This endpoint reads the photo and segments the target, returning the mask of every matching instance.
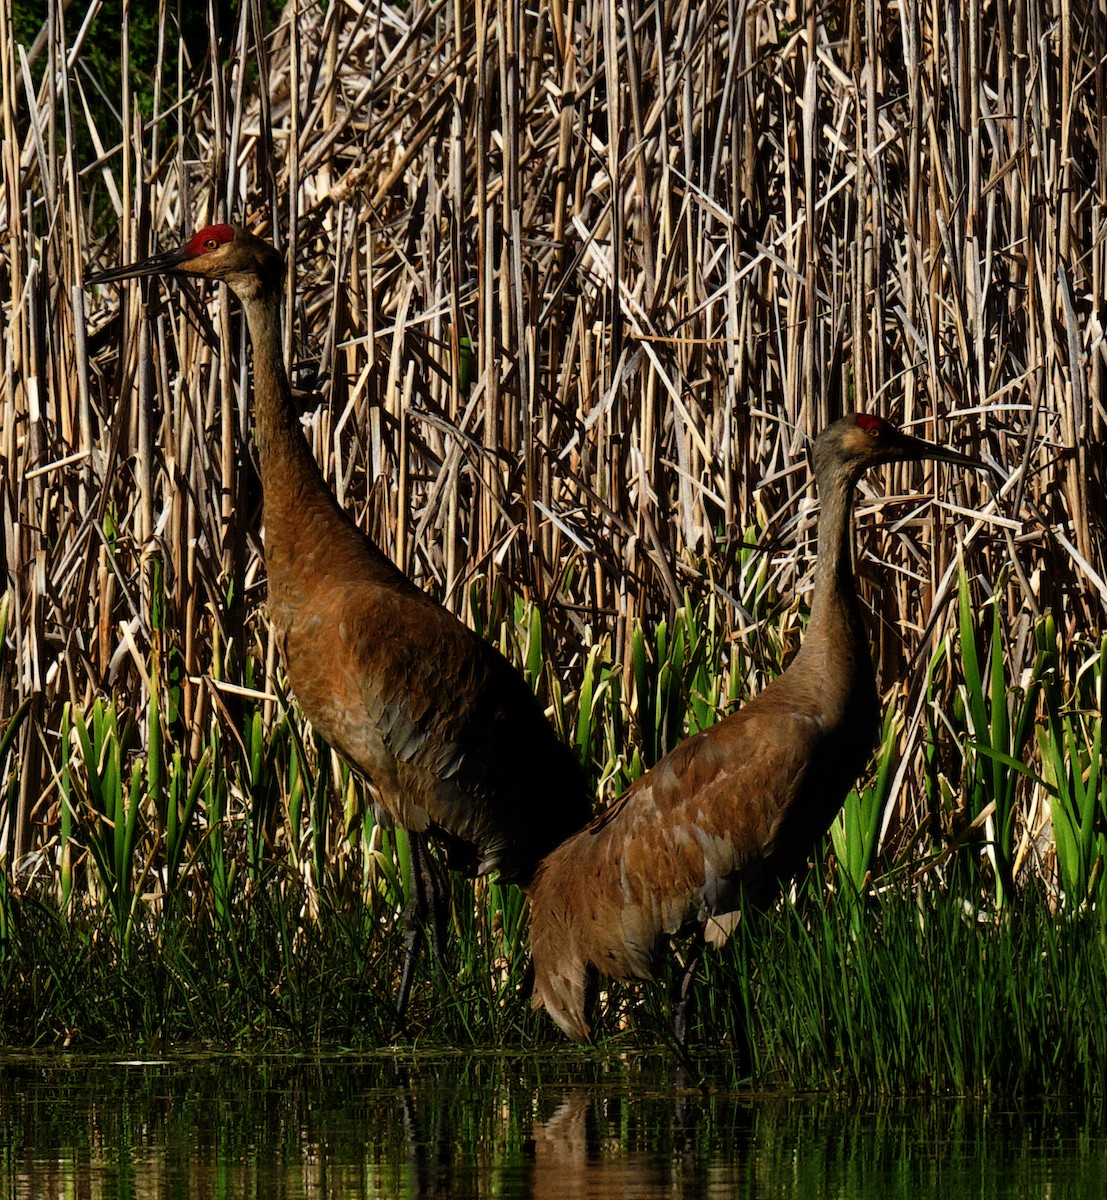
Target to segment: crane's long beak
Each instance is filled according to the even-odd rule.
[[[83,285],[88,286],[121,280],[170,273],[187,257],[186,247],[182,245],[178,248],[155,255],[134,264],[119,267],[86,277]]]
[[[928,459],[946,462],[977,470],[991,470],[988,464],[977,457],[966,455],[943,446],[897,431],[898,437],[894,444],[895,460],[908,461]]]

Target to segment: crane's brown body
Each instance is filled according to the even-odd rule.
[[[279,317],[283,259],[271,245],[236,227],[221,225],[204,229],[178,250],[91,278],[90,283],[168,272],[224,280],[244,305],[253,347],[255,435],[263,487],[268,603],[291,686],[314,728],[372,783],[378,815],[415,833],[430,833],[445,843],[451,864],[471,874],[497,870],[504,879],[525,885],[540,858],[588,821],[592,810],[582,770],[569,749],[558,739],[525,681],[499,653],[408,580],[344,512],[326,484],[302,434],[283,364]]]
[[[769,901],[783,881],[798,871],[831,822],[872,752],[879,730],[878,692],[852,569],[850,525],[852,490],[862,471],[876,463],[930,457],[974,466],[973,460],[903,434],[878,418],[860,415],[835,422],[815,442],[816,476],[823,502],[812,614],[804,644],[787,670],[741,710],[676,747],[589,827],[569,839],[542,862],[531,889],[531,944],[535,971],[534,1006],[544,1006],[569,1038],[586,1041],[590,1034],[585,1007],[586,980],[593,971],[618,979],[649,979],[665,939],[699,922],[707,942],[720,943],[733,927],[742,893],[755,904]]]

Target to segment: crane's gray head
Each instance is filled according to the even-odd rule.
[[[836,420],[816,437],[813,449],[813,459],[817,478],[821,479],[829,475],[843,475],[852,484],[870,467],[886,463],[930,459],[947,462],[974,469],[987,469],[986,465],[978,459],[903,433],[893,424],[875,415],[859,413]]]
[[[264,294],[279,294],[284,271],[284,259],[272,245],[239,226],[216,224],[203,229],[178,248],[148,258],[138,263],[93,275],[85,280],[86,285],[157,275],[187,275],[224,281],[243,302]]]

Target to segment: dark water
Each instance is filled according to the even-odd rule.
[[[190,1058],[141,1063],[31,1056],[0,1058],[0,1197],[257,1197],[292,1198],[523,1197],[590,1198],[839,1197],[843,1198],[950,1197],[1090,1198],[1107,1196],[1107,1126],[1101,1104],[1053,1103],[1022,1108],[927,1101],[861,1109],[823,1098],[755,1098],[720,1089],[706,1093],[680,1089],[664,1060],[417,1056],[300,1060],[296,1059]]]

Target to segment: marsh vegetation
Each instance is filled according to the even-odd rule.
[[[928,475],[897,469],[867,483],[859,507],[858,560],[888,716],[882,745],[812,872],[771,921],[750,921],[702,979],[698,1029],[764,1081],[892,1088],[1102,1088],[1107,1035],[1097,1004],[1107,970],[1103,902],[1107,775],[1102,768],[1107,550],[1104,300],[1104,13],[1058,2],[810,6],[634,2],[289,4],[267,18],[255,4],[214,12],[204,51],[160,7],[149,70],[135,70],[131,9],[123,8],[117,92],[97,65],[107,8],[51,2],[18,14],[46,30],[36,54],[18,41],[11,5],[0,3],[0,340],[0,538],[7,570],[0,605],[0,1021],[7,1041],[377,1042],[385,1036],[400,957],[396,916],[409,884],[404,838],[373,823],[364,787],[304,724],[286,688],[265,610],[259,492],[249,444],[248,375],[239,310],[215,290],[81,290],[90,267],[132,259],[214,219],[233,219],[278,239],[288,255],[288,359],[315,454],[342,503],[407,573],[516,661],[608,801],[687,733],[706,727],[782,670],[804,630],[814,528],[806,446],[840,408],[868,409],[993,462],[997,481],[964,475],[935,497]],[[413,1033],[465,1044],[552,1039],[519,998],[526,916],[513,890],[454,880],[456,977],[445,995],[428,968]],[[664,990],[610,994],[603,1029],[620,1043],[655,1039],[664,1025]]]

